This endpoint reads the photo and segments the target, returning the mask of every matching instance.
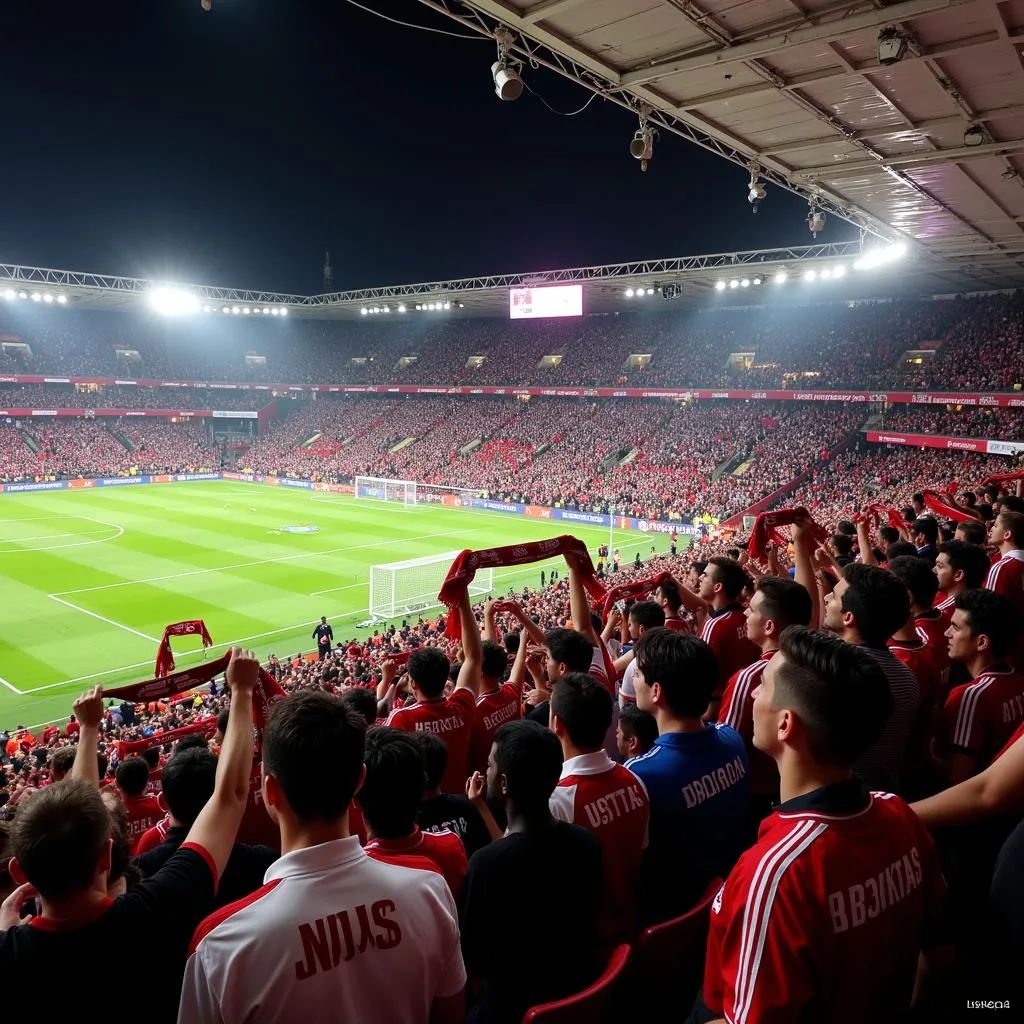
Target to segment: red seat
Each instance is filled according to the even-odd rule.
[[[699,902],[682,916],[645,928],[636,942],[630,975],[631,998],[655,1006],[665,1006],[681,1000],[688,1006],[702,984],[710,917],[710,909],[715,896],[723,884],[721,879],[714,879],[708,885]]]
[[[532,1007],[525,1014],[522,1024],[601,1024],[610,1019],[615,988],[624,971],[630,957],[630,946],[624,944],[615,949],[603,974],[587,989],[568,998]]]

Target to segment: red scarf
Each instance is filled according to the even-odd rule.
[[[165,628],[156,657],[155,677],[162,677],[175,670],[175,664],[169,638],[173,636],[193,635],[197,634],[201,636],[204,649],[212,646],[213,642],[203,620],[187,620],[169,625]]]
[[[202,733],[212,735],[216,729],[217,720],[214,715],[182,727],[153,734],[136,741],[118,741],[117,746],[117,754],[119,762],[149,749],[173,742],[186,736]]]
[[[761,560],[766,558],[769,541],[782,545],[786,543],[776,528],[793,524],[802,517],[811,517],[805,507],[795,507],[760,513],[757,517],[748,546],[748,552],[752,558]],[[815,540],[821,543],[828,539],[828,531],[811,519],[812,534]]]
[[[406,667],[410,657],[417,648],[413,648],[399,653],[386,655],[381,659],[381,663],[389,663],[394,665],[396,669],[403,669]]]
[[[450,610],[445,634],[454,640],[461,636],[461,625],[456,603],[472,582],[478,569],[482,567],[500,567],[526,564],[544,560],[556,555],[563,555],[567,561],[574,560],[582,578],[583,585],[594,600],[603,600],[605,589],[596,576],[592,562],[584,544],[569,534],[550,539],[477,551],[467,549],[460,553],[452,564],[438,596],[439,601]]]
[[[869,507],[870,511],[867,517],[872,525],[877,528],[883,515],[887,518],[888,525],[893,528],[900,529],[906,525],[902,515],[896,508],[879,503],[871,503]],[[857,512],[854,516],[854,523],[861,521],[864,517]]]
[[[979,522],[978,516],[969,514],[950,504],[946,497],[939,492],[932,490],[924,490],[922,493],[925,506],[930,510],[957,522]]]
[[[662,572],[656,576],[641,580],[618,585],[610,589],[605,596],[602,609],[602,620],[606,621],[615,603],[620,600],[625,600],[652,592],[671,576],[668,572]]]
[[[125,685],[104,691],[104,697],[118,697],[135,702],[146,702],[172,696],[195,688],[210,681],[217,675],[226,671],[230,658],[230,651],[214,661],[192,668],[179,671],[163,677],[137,683]],[[261,665],[259,672],[259,680],[253,694],[253,719],[259,735],[263,732],[270,706],[284,697],[286,693]]]
[[[1024,478],[1024,471],[1017,471],[1012,473],[991,475],[983,480],[979,486],[982,487],[994,484],[999,485],[1010,482],[1015,482]]]

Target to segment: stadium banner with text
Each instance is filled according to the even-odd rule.
[[[1024,408],[1024,391],[1003,393],[830,390],[738,390],[691,388],[535,387],[506,386],[404,385],[302,385],[281,383],[257,384],[244,382],[180,381],[157,379],[125,379],[93,376],[64,378],[11,374],[0,376],[0,383],[23,384],[55,384],[212,389],[269,392],[402,395],[515,396],[698,400],[714,399],[942,405]],[[97,410],[95,415],[128,415],[213,417],[213,410]],[[20,410],[0,410],[0,416],[59,415],[83,415],[85,410]],[[218,411],[217,417],[254,418],[253,413]],[[272,396],[264,395],[259,401],[268,402]]]
[[[91,408],[46,409],[13,408],[0,410],[0,417],[23,419],[37,417],[133,417],[166,418],[209,418],[218,414],[209,410],[147,409]],[[257,413],[223,413],[236,418],[256,418]]]
[[[1014,455],[1024,450],[1024,442],[969,438],[923,434],[915,434],[881,431],[866,431],[866,438],[869,442],[907,446],[911,446],[1003,455]]]

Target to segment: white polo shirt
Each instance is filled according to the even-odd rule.
[[[466,981],[455,904],[442,875],[374,860],[366,855],[355,836],[286,854],[269,868],[262,889],[208,917],[197,929],[186,968],[178,1021],[199,1024],[241,1021],[253,1024],[287,1021],[372,1021],[377,1024],[427,1024],[433,1000],[461,993]]]

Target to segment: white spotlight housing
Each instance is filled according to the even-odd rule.
[[[815,206],[811,205],[807,217],[807,223],[813,237],[815,237],[824,230],[827,218],[824,212]]]
[[[843,277],[845,274],[845,267],[842,265],[837,265],[833,270],[833,278],[835,279]]]
[[[631,156],[641,162],[641,170],[646,171],[648,162],[653,157],[653,131],[644,123],[636,131],[630,143],[629,149]]]
[[[983,127],[977,124],[970,124],[964,133],[963,140],[964,147],[975,147],[984,143],[985,139],[985,133]]]
[[[502,101],[514,101],[520,97],[524,89],[524,85],[518,70],[503,59],[500,59],[490,66],[495,89],[495,93]]]

